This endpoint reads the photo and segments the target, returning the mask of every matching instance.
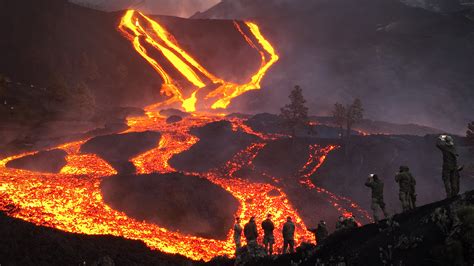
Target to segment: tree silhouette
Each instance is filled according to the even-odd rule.
[[[345,105],[338,103],[335,104],[332,112],[332,116],[336,125],[340,127],[340,135],[343,139],[343,128],[345,125],[346,131],[346,138],[349,138],[352,129],[354,125],[360,122],[363,118],[364,108],[363,108],[361,100],[357,98],[352,104]]]
[[[339,134],[341,139],[343,138],[344,134],[344,128],[346,121],[346,107],[343,105],[339,103],[336,103],[334,106],[334,110],[332,111],[332,115],[336,124],[339,128],[340,129],[340,133]]]
[[[348,138],[350,137],[350,133],[353,126],[358,123],[363,119],[363,114],[364,110],[360,99],[356,98],[352,104],[347,108],[347,115],[346,128],[347,132],[346,133]]]
[[[290,131],[293,138],[296,136],[296,128],[299,126],[309,126],[308,115],[308,109],[305,105],[306,101],[303,96],[301,87],[297,85],[291,92],[289,96],[290,100],[290,103],[281,108],[281,112],[280,117],[283,119],[286,126]]]

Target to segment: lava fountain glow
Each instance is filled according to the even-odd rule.
[[[171,231],[159,225],[131,218],[105,204],[100,189],[101,181],[116,174],[115,170],[97,155],[80,153],[80,146],[88,140],[67,143],[53,148],[64,149],[67,153],[67,165],[57,174],[48,174],[16,169],[7,168],[6,164],[11,161],[34,153],[26,153],[13,156],[0,160],[0,209],[9,215],[36,224],[55,228],[69,232],[87,234],[107,234],[144,241],[150,248],[170,253],[180,254],[190,258],[208,260],[217,255],[232,255],[234,251],[231,228],[225,240],[216,240],[184,234],[176,231]],[[196,93],[209,80],[220,85],[217,89],[206,96],[215,99],[212,108],[225,108],[232,99],[248,90],[257,89],[266,71],[278,58],[269,42],[262,36],[257,26],[252,23],[245,23],[253,37],[247,36],[236,21],[235,26],[249,44],[260,52],[262,59],[261,67],[248,84],[241,85],[233,84],[216,77],[210,73],[180,47],[174,37],[158,23],[140,13],[133,11],[127,11],[121,21],[119,28],[132,43],[135,50],[164,78],[162,92],[170,97],[165,101],[147,108],[147,116],[127,118],[129,129],[123,133],[152,130],[162,132],[162,137],[154,148],[130,160],[136,167],[138,174],[155,173],[168,173],[176,171],[167,162],[175,155],[186,151],[200,139],[190,134],[190,129],[224,119],[220,116],[193,115],[175,124],[169,124],[153,109],[158,106],[166,106],[179,101],[186,110],[195,110]],[[254,215],[260,222],[269,213],[273,213],[276,227],[276,246],[282,246],[282,239],[279,231],[286,216],[292,216],[296,224],[296,243],[313,240],[313,235],[307,231],[304,223],[297,211],[292,205],[284,191],[278,184],[279,180],[273,177],[274,184],[255,183],[237,177],[233,174],[244,166],[253,169],[253,160],[267,142],[283,136],[265,134],[253,131],[238,118],[229,118],[234,131],[240,130],[257,136],[259,140],[238,153],[224,165],[204,173],[192,173],[200,176],[221,187],[230,193],[239,201],[240,207],[235,215],[241,217],[245,221]],[[322,193],[338,212],[347,215],[352,212],[365,213],[358,206],[348,199],[336,195],[312,184],[309,178],[323,163],[328,153],[337,148],[336,146],[312,146],[309,159],[300,172],[302,183],[318,193]],[[148,55],[143,42],[157,49],[197,88],[189,96],[184,96],[183,90],[177,86],[173,79],[157,61]],[[259,49],[253,38],[257,41],[264,50]],[[263,50],[270,54],[269,60]]]

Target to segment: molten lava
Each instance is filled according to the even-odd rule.
[[[182,107],[188,112],[192,112],[196,111],[196,104],[198,100],[196,97],[198,91],[211,83],[218,84],[217,88],[206,95],[204,99],[211,99],[215,102],[211,105],[211,109],[225,108],[229,105],[232,99],[241,95],[246,92],[251,90],[260,89],[260,83],[268,70],[279,58],[270,42],[262,35],[259,28],[256,24],[249,22],[245,22],[245,24],[255,40],[260,44],[261,48],[255,44],[251,37],[247,36],[242,29],[238,22],[234,22],[235,27],[251,47],[257,50],[261,56],[261,65],[257,72],[251,77],[248,83],[242,84],[233,83],[217,77],[199,63],[180,46],[175,37],[156,21],[141,13],[130,9],[122,18],[118,28],[123,34],[128,39],[132,42],[134,48],[153,68],[161,77],[163,81],[161,92],[170,98],[166,101],[152,107],[156,108],[165,105],[169,105],[176,102],[180,102]],[[145,43],[150,47],[160,52],[189,83],[191,88],[186,88],[182,88],[160,64],[157,59],[153,58],[143,44]],[[185,89],[192,92],[186,93]],[[189,94],[188,98],[183,95]],[[268,60],[265,51],[269,56]]]
[[[7,168],[6,164],[10,161],[32,154],[28,152],[0,160],[0,208],[11,216],[40,225],[52,227],[69,232],[87,234],[107,234],[144,241],[150,248],[172,253],[181,254],[190,258],[208,260],[217,255],[232,255],[234,251],[231,228],[225,240],[207,239],[169,230],[159,225],[130,218],[124,213],[113,209],[104,202],[100,189],[101,181],[116,174],[116,170],[95,154],[81,154],[80,147],[87,139],[80,141],[68,143],[54,148],[62,149],[67,152],[67,164],[58,174],[48,174],[16,169]],[[171,97],[165,101],[146,108],[147,116],[127,118],[129,129],[123,133],[152,130],[162,132],[162,137],[155,148],[135,157],[131,161],[135,166],[138,174],[155,173],[168,173],[176,171],[168,163],[173,156],[187,150],[200,139],[190,134],[190,128],[202,126],[208,123],[224,119],[220,116],[195,115],[173,124],[166,123],[166,119],[153,110],[155,107],[168,105],[174,102],[180,102],[186,110],[194,110],[196,102],[196,92],[205,85],[207,80],[220,84],[220,87],[205,97],[216,98],[212,108],[226,107],[232,99],[248,90],[257,89],[265,73],[278,58],[269,42],[262,36],[257,26],[252,23],[245,23],[252,35],[270,56],[269,60],[251,38],[244,33],[239,24],[235,23],[237,29],[251,46],[260,51],[262,58],[262,66],[249,83],[242,85],[232,84],[216,77],[210,73],[181,48],[173,36],[157,22],[136,11],[127,11],[118,27],[132,43],[135,49],[162,76],[164,84],[161,92]],[[223,166],[204,173],[192,173],[207,179],[231,193],[240,203],[239,211],[234,215],[242,217],[244,221],[255,215],[259,222],[269,213],[273,213],[276,229],[276,246],[282,246],[282,237],[278,232],[287,216],[292,216],[296,225],[296,242],[309,241],[314,237],[307,229],[297,210],[293,207],[283,189],[277,185],[281,181],[274,177],[270,177],[275,184],[256,183],[236,177],[234,173],[244,167],[253,169],[253,160],[266,143],[281,136],[255,132],[243,123],[242,119],[230,118],[234,131],[238,130],[258,136],[260,140],[241,151]],[[341,214],[348,215],[353,212],[365,212],[348,199],[336,195],[313,185],[309,179],[323,163],[328,153],[338,147],[334,146],[321,147],[314,145],[311,149],[310,157],[300,172],[302,182],[318,192],[327,195],[328,200]],[[159,63],[147,53],[144,43],[160,51],[187,80],[197,88],[186,98],[182,90]]]

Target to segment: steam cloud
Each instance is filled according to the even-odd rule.
[[[220,2],[220,0],[152,0],[154,1],[146,0],[118,0],[114,1],[108,0],[70,0],[70,2],[91,7],[102,10],[111,11],[131,8],[136,9],[149,14],[160,15],[169,15],[183,17],[188,17],[199,11],[203,11]]]

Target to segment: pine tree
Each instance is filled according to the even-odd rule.
[[[360,122],[363,118],[363,114],[364,110],[360,99],[356,98],[352,104],[347,108],[347,113],[346,128],[347,132],[346,132],[348,139],[350,136],[351,130],[354,125]]]
[[[344,136],[344,132],[343,128],[344,128],[346,121],[346,108],[343,104],[337,103],[334,106],[334,110],[332,111],[332,115],[335,122],[338,127],[339,127],[340,131],[339,136],[340,134],[341,140]]]
[[[340,128],[340,135],[343,139],[343,129],[345,125],[346,131],[346,138],[349,138],[352,129],[354,125],[360,122],[363,118],[364,109],[360,99],[355,99],[353,103],[349,105],[345,105],[338,103],[335,104],[332,112],[332,116],[336,125]]]
[[[287,127],[291,132],[291,136],[294,138],[296,135],[296,128],[301,125],[305,126],[309,126],[308,115],[308,109],[305,105],[306,101],[303,96],[301,87],[296,85],[289,95],[290,100],[290,104],[285,105],[285,107],[281,108],[281,112],[280,116],[284,121],[284,122]]]

